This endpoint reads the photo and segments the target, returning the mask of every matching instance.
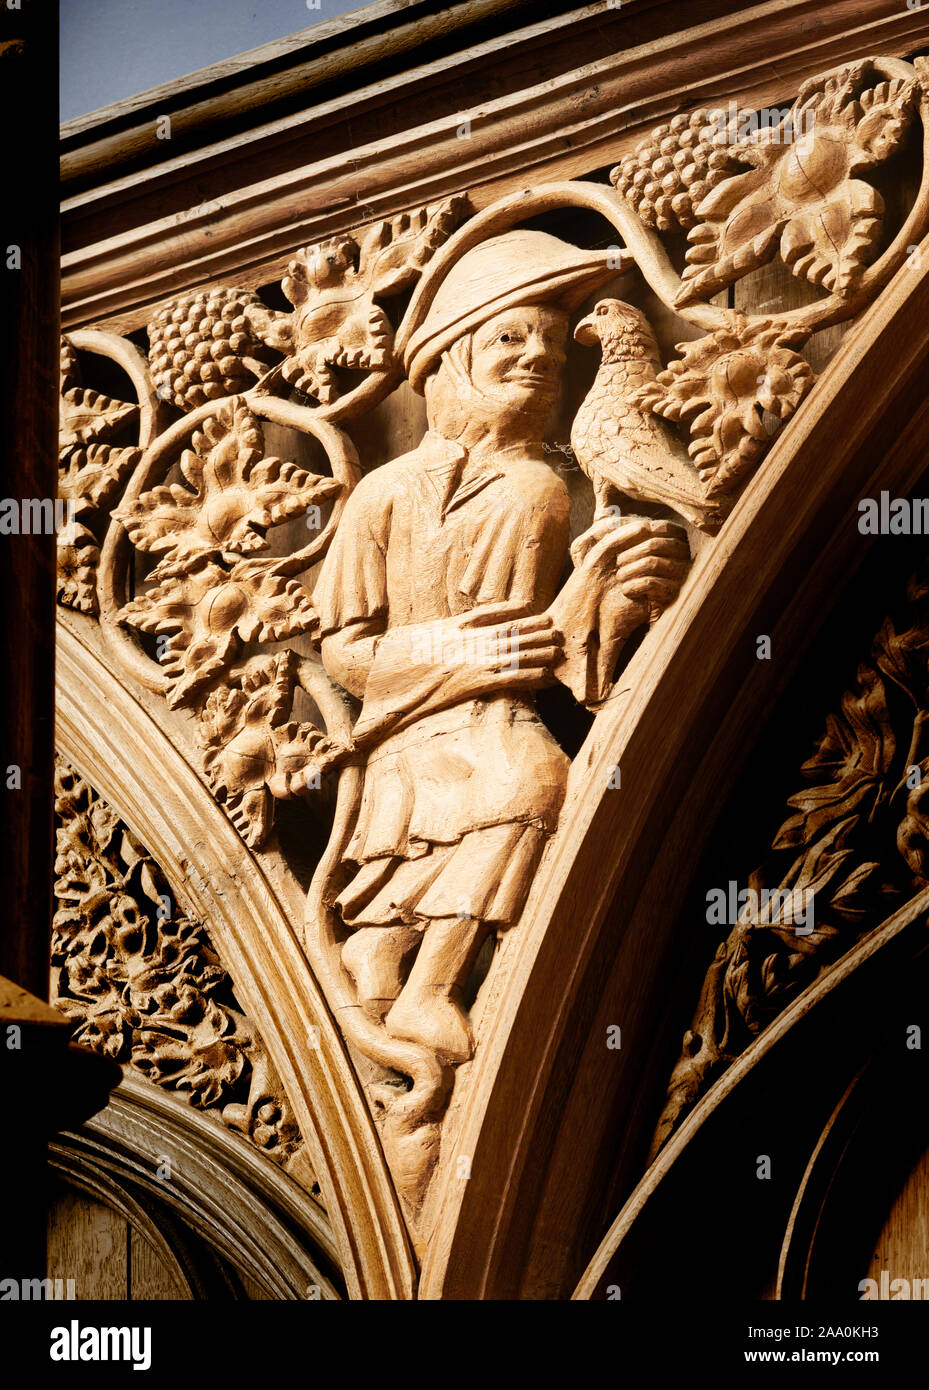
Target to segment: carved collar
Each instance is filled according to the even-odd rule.
[[[442,521],[451,510],[460,506],[492,482],[504,476],[503,470],[495,469],[490,463],[473,460],[465,447],[456,442],[448,440],[430,430],[425,434],[421,447],[426,456],[423,467],[438,496]]]

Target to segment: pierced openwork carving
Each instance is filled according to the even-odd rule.
[[[435,249],[447,238],[466,208],[466,200],[457,196],[436,206],[377,223],[360,235],[335,238],[298,252],[280,286],[294,309],[289,313],[269,309],[252,292],[222,288],[178,298],[161,308],[149,326],[151,374],[160,396],[186,411],[247,389],[259,380],[268,392],[281,382],[324,407],[338,406],[338,418],[347,418],[354,407],[339,368],[371,374],[359,398],[367,409],[399,381],[391,322],[380,301],[410,289]]]
[[[78,1024],[73,1040],[131,1066],[153,1082],[184,1094],[196,1108],[213,1113],[282,1165],[291,1159],[302,1142],[283,1090],[254,1027],[238,1005],[229,976],[212,947],[204,927],[181,911],[158,865],[110,806],[60,757],[56,764],[56,909],[53,921],[51,1000]]]
[[[59,495],[68,503],[71,516],[58,535],[58,602],[91,614],[98,611],[96,581],[99,558],[98,527],[141,457],[140,449],[112,442],[138,421],[139,405],[116,400],[82,385],[77,355],[70,340],[62,337],[60,368],[61,412],[59,442]]]
[[[768,858],[747,879],[747,889],[754,894],[708,969],[690,1030],[685,1035],[653,1146],[653,1153],[668,1139],[706,1089],[807,985],[929,883],[929,824],[925,804],[929,775],[927,661],[929,642],[929,564],[912,578],[899,613],[886,619],[838,708],[827,716],[825,731],[801,769],[805,785],[787,800],[793,811],[777,831]]]
[[[929,130],[923,68],[879,57],[815,78],[776,124],[756,132],[751,111],[681,113],[614,169],[611,183],[552,183],[509,196],[471,216],[462,197],[299,251],[280,285],[291,312],[235,286],[185,293],[157,310],[149,327],[149,364],[113,334],[72,335],[72,350],[112,357],[129,373],[138,398],[138,453],[95,503],[111,514],[97,567],[80,572],[85,613],[96,603],[106,652],[127,678],[162,695],[187,728],[198,769],[252,851],[281,859],[273,812],[277,801],[300,801],[329,837],[309,885],[303,933],[307,960],[348,1043],[369,1063],[364,1082],[397,1188],[415,1225],[434,1170],[455,1072],[481,1045],[466,1001],[493,949],[517,925],[539,863],[559,825],[570,760],[536,705],[536,692],[559,685],[596,715],[610,695],[630,637],[647,632],[675,600],[695,552],[719,533],[774,436],[815,388],[806,345],[820,329],[851,319],[876,298],[924,230],[929,202],[927,175],[901,227],[891,227],[869,175]],[[573,454],[594,488],[585,511],[549,462],[548,421],[571,375],[568,355],[601,349],[591,390],[571,403]],[[808,303],[755,315],[710,301],[778,254],[803,283]],[[372,414],[403,381],[425,399],[426,430],[383,461],[368,455]],[[599,214],[612,247],[589,251],[524,223],[565,207]],[[668,324],[701,332],[667,359]],[[665,307],[663,328],[632,302],[652,295]]]
[[[700,305],[778,255],[795,276],[831,291],[829,298],[769,320],[717,309],[715,325],[701,314],[701,326],[716,328],[707,338],[677,347],[682,356],[642,390],[638,403],[690,427],[690,452],[705,498],[731,510],[736,489],[759,461],[771,438],[762,421],[763,410],[788,420],[815,380],[799,351],[817,329],[849,318],[873,297],[881,263],[900,264],[902,231],[870,274],[865,274],[884,243],[884,200],[864,177],[899,152],[918,110],[926,117],[921,66],[867,58],[802,85],[795,103],[775,123],[758,126],[754,112],[720,108],[680,116],[658,128],[611,172],[611,181],[644,225],[665,232],[686,228],[689,244],[683,276],[670,301],[680,311]],[[926,177],[907,226],[914,229],[925,221]]]
[[[202,428],[193,434],[193,449],[183,451],[179,467],[188,485],[158,486],[124,503],[113,514],[126,524],[130,539],[140,549],[160,556],[145,593],[121,609],[120,621],[157,635],[170,706],[197,708],[207,775],[249,844],[260,845],[266,837],[271,821],[270,788],[284,798],[305,788],[289,781],[289,774],[327,765],[333,746],[316,727],[289,719],[300,665],[293,653],[239,660],[245,643],[270,643],[292,638],[316,628],[316,613],[306,588],[293,577],[294,555],[278,560],[254,556],[269,547],[264,531],[318,507],[342,491],[337,479],[314,476],[286,461],[265,455],[260,423],[241,401],[234,400],[201,420]],[[301,569],[315,558],[318,542],[296,559]]]

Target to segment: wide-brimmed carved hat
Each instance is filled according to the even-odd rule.
[[[556,303],[569,311],[579,306],[598,286],[620,274],[632,264],[631,254],[614,249],[594,251],[583,250],[541,231],[516,229],[491,238],[465,251],[449,267],[447,254],[439,265],[427,269],[395,344],[412,387],[422,394],[424,381],[445,350],[457,340],[505,310],[523,304]],[[451,241],[445,251],[454,252]]]

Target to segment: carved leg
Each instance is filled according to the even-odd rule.
[[[595,500],[594,523],[610,515],[617,515],[610,511],[611,506],[616,506],[616,500],[620,495],[614,484],[600,474],[595,474],[592,479]]]
[[[392,1036],[424,1044],[449,1064],[467,1061],[473,1053],[473,1040],[467,1017],[459,1002],[460,992],[488,929],[486,924],[474,918],[437,918],[427,926],[421,946],[405,986],[385,1019],[385,1027]]]
[[[390,927],[361,927],[343,945],[341,956],[342,963],[354,979],[361,1008],[371,1017],[378,1021],[395,1001],[403,988],[406,964],[421,939],[422,931],[410,926]]]

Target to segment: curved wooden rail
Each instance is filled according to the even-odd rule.
[[[240,1271],[261,1284],[269,1298],[305,1299],[309,1285],[318,1286],[321,1300],[339,1299],[340,1289],[325,1273],[339,1258],[325,1214],[300,1185],[260,1151],[175,1096],[127,1071],[106,1108],[85,1124],[80,1133],[58,1135],[52,1146],[52,1165],[79,1185],[94,1186],[98,1174],[110,1188],[97,1191],[109,1203],[131,1203],[135,1194],[151,1194],[157,1211],[167,1207]],[[123,1211],[172,1265],[177,1257],[158,1222],[145,1208]],[[161,1182],[156,1173],[165,1151],[172,1156],[172,1182]]]

